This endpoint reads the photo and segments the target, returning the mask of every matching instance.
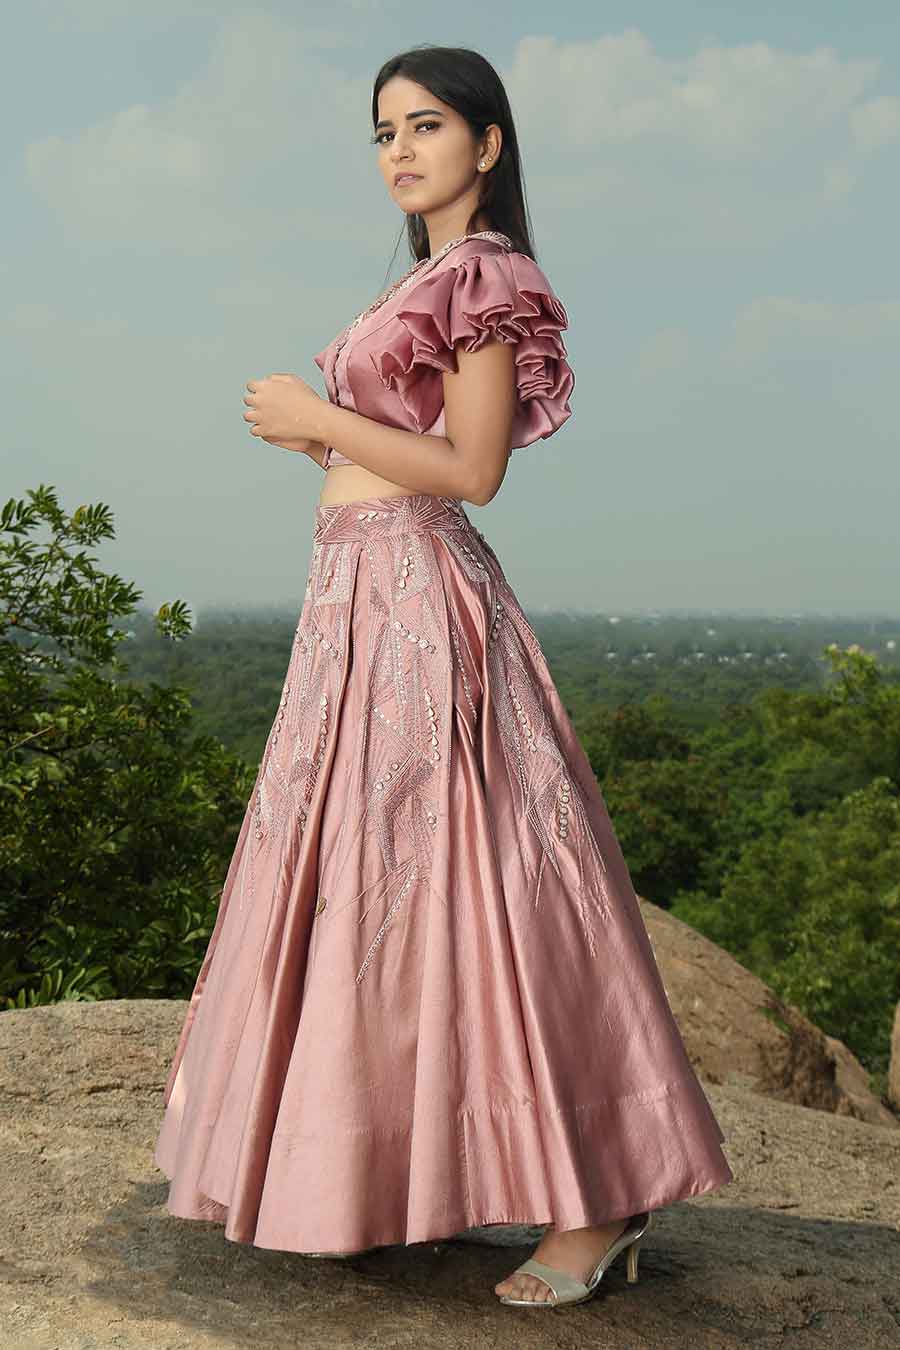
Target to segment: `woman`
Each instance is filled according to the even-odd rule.
[[[155,1160],[169,1178],[169,1212],[223,1223],[226,1238],[313,1255],[341,1255],[499,1224],[548,1225],[532,1257],[494,1288],[503,1301],[539,1307],[589,1298],[613,1257],[627,1250],[630,1281],[651,1210],[731,1181],[719,1128],[680,1039],[608,812],[533,632],[487,540],[470,522],[462,503],[487,504],[502,484],[511,450],[550,436],[568,419],[574,379],[561,335],[568,316],[530,249],[514,124],[501,82],[485,59],[468,50],[422,46],[386,62],[374,83],[374,146],[388,192],[405,214],[415,265],[314,359],[326,375],[327,401],[294,374],[249,381],[244,401],[251,434],[314,459],[327,470],[315,517],[310,574],[280,703],[223,889],[219,911],[171,1067]]]

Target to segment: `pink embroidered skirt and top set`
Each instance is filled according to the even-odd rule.
[[[603,1223],[722,1187],[734,1178],[721,1147],[724,1137],[686,1054],[600,788],[552,680],[544,654],[491,546],[455,498],[416,493],[316,507],[308,578],[281,696],[223,887],[218,912],[170,1067],[154,1161],[169,1179],[167,1209],[176,1216],[220,1222],[228,1239],[280,1250],[348,1252],[449,1237],[472,1227],[508,1223],[571,1228]],[[442,372],[456,370],[455,347],[473,350],[492,337],[514,344],[518,395],[511,449],[551,435],[569,418],[574,377],[562,338],[568,315],[540,268],[500,233],[488,231],[454,241],[421,262],[316,356],[330,399],[390,426],[443,435]]]

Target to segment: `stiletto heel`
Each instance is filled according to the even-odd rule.
[[[637,1282],[638,1254],[641,1242],[651,1223],[651,1212],[644,1212],[631,1217],[622,1233],[609,1247],[585,1283],[534,1258],[525,1261],[513,1273],[531,1274],[546,1283],[552,1292],[554,1298],[543,1300],[515,1299],[505,1295],[498,1295],[500,1302],[515,1306],[532,1307],[552,1307],[585,1301],[595,1293],[606,1271],[620,1251],[627,1251],[627,1283]]]

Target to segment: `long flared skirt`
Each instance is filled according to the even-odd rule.
[[[685,1051],[602,795],[548,670],[540,644],[486,539],[455,499],[420,493],[317,507],[308,580],[281,696],[167,1080],[154,1161],[169,1179],[167,1210],[177,1216],[221,1222],[227,1238],[269,1249],[347,1252],[447,1237],[480,1225],[554,1223],[559,1230],[598,1224],[722,1187],[734,1178],[720,1145],[724,1137]]]

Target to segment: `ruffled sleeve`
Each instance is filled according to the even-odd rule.
[[[540,267],[525,254],[501,249],[470,254],[451,266],[441,268],[410,288],[383,334],[384,344],[370,355],[382,384],[396,393],[420,430],[433,425],[443,403],[442,372],[457,371],[456,344],[470,353],[492,338],[515,345],[515,372],[518,397],[511,432],[511,448],[520,448],[553,434],[571,415],[569,399],[575,383],[561,334],[569,326],[566,311]]]

